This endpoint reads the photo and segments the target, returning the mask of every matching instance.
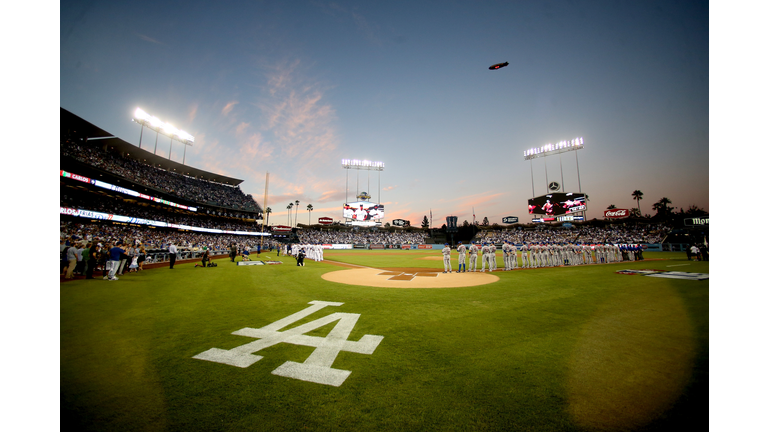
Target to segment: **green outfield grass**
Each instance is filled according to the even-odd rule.
[[[327,261],[296,267],[293,257],[280,257],[284,265],[238,266],[223,258],[216,268],[194,268],[192,263],[128,274],[118,281],[78,280],[60,284],[61,427],[82,431],[291,431],[300,430],[411,431],[519,430],[524,431],[682,430],[708,420],[709,282],[616,274],[620,269],[650,269],[708,273],[709,263],[688,261],[683,253],[645,253],[647,261],[615,264],[496,272],[499,282],[475,287],[434,289],[393,289],[340,284],[321,280],[321,274],[344,269]],[[332,366],[352,373],[338,388],[271,374],[286,361],[302,363],[315,351],[313,347],[280,343],[257,352],[263,359],[244,368],[192,358],[213,347],[228,350],[257,340],[231,333],[244,328],[261,328],[304,309],[314,300],[345,303],[324,308],[289,326],[294,327],[336,312],[361,314],[348,339],[356,342],[366,335],[384,336],[372,355],[341,351]],[[374,267],[422,267],[442,270],[442,262],[419,259],[440,254],[436,251],[326,251],[326,259]],[[336,323],[306,333],[325,338]]]

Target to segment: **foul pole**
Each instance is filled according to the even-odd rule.
[[[264,201],[263,214],[266,210],[267,206],[268,192],[269,177],[269,173],[267,171],[266,175],[265,188],[264,197]],[[264,223],[265,221],[264,216],[262,216],[262,224],[260,246],[263,250],[263,241],[264,235],[263,237],[264,229]]]

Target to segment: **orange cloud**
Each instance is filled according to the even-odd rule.
[[[222,110],[222,115],[226,116],[231,112],[235,105],[236,105],[240,102],[236,101],[232,101],[228,103],[227,103],[223,109]]]

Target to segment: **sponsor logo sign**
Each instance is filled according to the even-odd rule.
[[[195,359],[219,363],[242,368],[247,368],[265,357],[254,353],[281,343],[314,347],[314,352],[302,363],[287,361],[272,371],[273,375],[310,382],[338,387],[342,385],[352,371],[332,368],[333,364],[341,351],[358,354],[372,355],[384,337],[377,335],[363,335],[359,341],[352,341],[348,339],[361,315],[352,313],[334,313],[289,329],[285,328],[328,306],[342,306],[344,302],[310,301],[311,306],[279,320],[260,328],[245,327],[232,333],[233,335],[259,339],[228,350],[213,348],[191,357]],[[315,336],[308,334],[315,330],[337,321],[338,322],[326,337]]]
[[[709,217],[700,217],[696,218],[686,218],[683,223],[687,226],[704,226],[708,227],[709,223]]]
[[[318,222],[321,224],[331,224],[333,223],[333,219],[328,217],[322,217],[318,219]]]
[[[292,228],[288,226],[273,226],[272,229],[273,232],[291,232]]]
[[[401,249],[406,250],[407,248],[407,250],[411,249],[411,245],[407,244],[403,244],[402,246],[401,244]]]
[[[506,216],[508,217],[503,217],[502,220],[503,223],[511,224],[519,222],[518,221],[518,217],[510,216]]]
[[[247,266],[260,265],[264,265],[264,262],[260,261],[240,261],[242,262],[237,262],[237,265],[240,266]]]
[[[405,220],[401,219],[395,219],[392,221],[392,225],[401,227],[408,226],[409,224],[409,222]]]
[[[370,249],[385,249],[384,245],[378,244],[372,244],[371,246],[370,244]]]
[[[332,244],[330,248],[331,249],[337,249],[335,250],[342,249],[353,249],[353,248],[352,244]]]
[[[432,249],[432,245],[418,245],[418,249]]]
[[[627,209],[611,209],[609,210],[605,210],[604,213],[604,217],[607,218],[622,218],[629,217],[629,210]]]

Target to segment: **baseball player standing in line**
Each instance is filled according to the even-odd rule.
[[[478,248],[474,241],[472,241],[471,244],[469,251],[470,251],[470,271],[475,272],[476,272],[477,257],[478,249]]]
[[[487,244],[488,243],[483,243],[481,250],[482,254],[482,267],[481,272],[485,272],[486,263],[487,263],[489,267],[489,272],[490,270],[490,249]]]
[[[466,272],[466,265],[465,261],[466,253],[466,247],[461,243],[463,242],[458,242],[458,248],[457,246],[458,256],[458,271],[456,272],[462,272],[462,268],[463,268],[463,272]]]
[[[445,247],[442,250],[444,266],[444,272],[442,273],[449,273],[452,271],[450,257],[451,250],[448,243],[445,243]]]
[[[524,268],[530,268],[529,258],[528,254],[529,248],[527,242],[526,243],[525,241],[521,247],[521,267]]]
[[[511,266],[510,269],[516,269],[518,268],[517,255],[517,248],[513,241],[509,241],[510,247],[509,251],[510,255],[510,262]]]
[[[504,271],[509,271],[510,269],[509,248],[509,242],[508,240],[504,240],[502,247],[504,266]]]
[[[494,271],[497,269],[496,254],[495,256],[496,247],[494,243],[490,243],[489,246],[490,253],[489,260],[489,271]]]

